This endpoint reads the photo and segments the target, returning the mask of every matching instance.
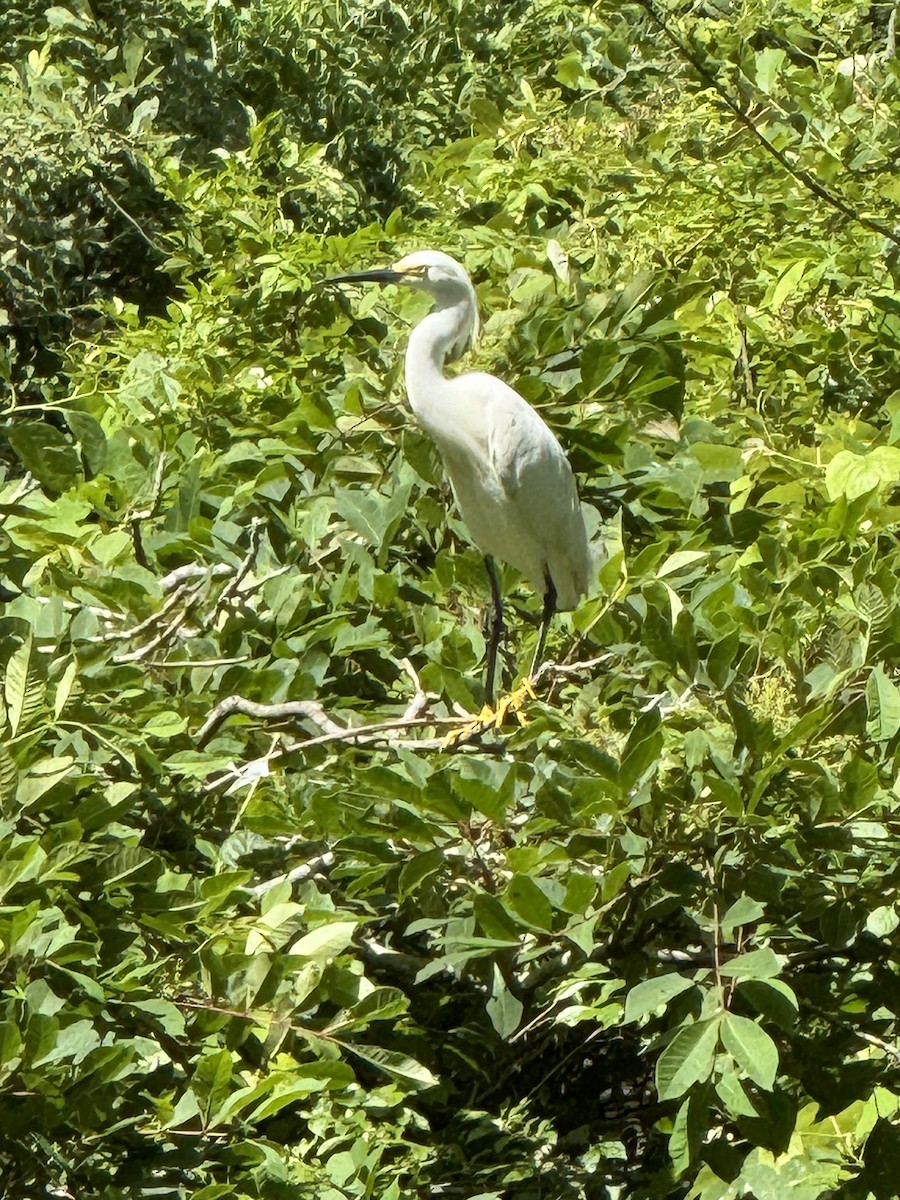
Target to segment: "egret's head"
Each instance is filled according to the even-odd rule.
[[[451,350],[450,357],[457,357],[474,344],[478,334],[479,326],[477,299],[470,277],[462,265],[448,254],[435,250],[418,250],[405,256],[395,263],[392,269],[400,277],[398,281],[428,292],[433,296],[439,309],[454,307],[461,304],[465,306],[467,318],[460,336]]]
[[[478,333],[479,325],[476,295],[471,281],[464,267],[447,253],[435,250],[419,250],[406,255],[388,268],[377,269],[334,278],[330,282],[362,282],[367,281],[408,285],[427,292],[434,297],[438,309],[463,306],[465,314],[459,338],[451,349],[451,356],[456,357],[474,343]]]

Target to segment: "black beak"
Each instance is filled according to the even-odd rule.
[[[350,283],[373,282],[384,284],[401,283],[405,278],[404,274],[389,268],[382,268],[328,278],[323,282],[333,284]]]

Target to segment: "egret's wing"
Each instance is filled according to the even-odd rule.
[[[586,588],[589,567],[587,541],[573,472],[566,456],[554,434],[534,410],[510,388],[509,394],[499,398],[492,406],[488,427],[491,461],[507,500],[507,527],[524,554],[534,556],[541,567],[532,566],[528,573],[539,591],[543,573],[548,570],[555,586],[560,607],[573,608]]]
[[[472,539],[483,552],[518,568],[540,592],[548,569],[554,581],[562,607],[572,607],[584,589],[586,542],[574,477],[565,454],[548,426],[528,403],[504,382],[488,374],[472,373],[450,380],[448,400],[430,413],[427,428],[438,445]]]
[[[487,410],[487,435],[489,459],[503,490],[511,500],[517,497],[526,481],[536,482],[536,476],[543,474],[543,468],[555,466],[553,460],[562,454],[554,437],[543,421],[527,403],[511,389],[506,389],[506,394],[497,396]]]

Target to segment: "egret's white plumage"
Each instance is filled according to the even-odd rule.
[[[460,263],[441,251],[420,250],[401,258],[392,268],[339,277],[335,282],[367,280],[410,284],[433,295],[436,306],[413,329],[406,352],[406,388],[413,413],[438,448],[471,538],[484,555],[515,566],[544,598],[544,623],[541,642],[554,609],[573,609],[587,589],[590,559],[586,534],[572,469],[556,437],[531,405],[501,379],[479,371],[448,378],[444,374],[445,362],[462,354],[478,333],[477,299],[470,278]],[[496,615],[495,626],[499,625],[499,598],[492,574]],[[489,691],[493,672],[489,665]]]

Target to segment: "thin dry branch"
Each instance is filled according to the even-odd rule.
[[[134,626],[128,629],[104,634],[99,640],[104,641],[125,641],[130,640],[156,627],[159,623],[179,602],[187,591],[189,586],[183,582],[163,603],[158,610]]]
[[[159,587],[163,594],[168,593],[183,583],[202,578],[213,578],[233,575],[235,568],[229,564],[219,563],[207,566],[196,563],[189,563],[174,569],[168,573],[159,580]]]
[[[294,868],[290,871],[252,887],[249,891],[256,897],[261,897],[276,887],[284,883],[292,884],[304,881],[314,876],[326,874],[334,864],[335,856],[333,852],[328,851]]]
[[[222,607],[230,601],[251,569],[258,554],[264,520],[260,517],[253,517],[249,526],[249,545],[246,553],[237,570],[227,584],[220,595],[217,607]]]
[[[197,734],[197,745],[203,747],[231,714],[240,714],[266,721],[305,720],[313,722],[322,732],[304,740],[286,745],[284,752],[292,752],[333,741],[366,742],[373,740],[385,740],[384,735],[412,728],[444,723],[455,723],[455,719],[430,716],[405,717],[361,726],[344,726],[333,720],[317,701],[291,701],[273,704],[259,703],[238,695],[224,698],[213,710]]]
[[[582,674],[608,662],[614,657],[611,653],[605,653],[590,659],[568,663],[560,663],[548,660],[543,663],[535,673],[532,682],[536,684],[548,676],[556,678],[563,678]]]
[[[117,664],[122,664],[139,661],[149,656],[174,637],[187,621],[192,607],[202,591],[202,585],[189,591],[183,605],[168,624],[147,644],[135,650],[117,656],[112,660]],[[154,620],[158,621],[162,613],[157,613]]]
[[[27,471],[20,481],[10,497],[4,503],[9,506],[14,505],[23,499],[31,492],[37,490],[40,486],[39,482],[35,479],[31,472]]]
[[[219,702],[209,715],[197,734],[197,745],[202,747],[229,717],[237,713],[266,721],[298,719],[311,721],[324,731],[333,735],[339,735],[346,732],[346,728],[331,720],[321,705],[314,701],[292,701],[274,704],[259,703],[238,695],[232,695]]]
[[[131,641],[145,633],[158,629],[156,635],[145,645],[125,654],[118,655],[114,661],[118,663],[128,663],[142,660],[173,638],[185,624],[193,607],[203,592],[207,582],[218,577],[234,575],[234,568],[225,564],[202,566],[198,564],[188,564],[170,572],[160,580],[160,587],[163,594],[169,593],[158,610],[134,626],[125,630],[109,632],[95,640],[104,641]],[[173,610],[177,610],[173,618],[160,629],[159,627]]]
[[[422,716],[427,710],[431,701],[439,698],[437,694],[425,692],[421,685],[418,675],[409,659],[404,657],[399,663],[413,684],[415,690],[413,696],[405,710],[402,719],[406,721],[412,721]]]
[[[128,223],[132,226],[147,245],[164,258],[169,258],[169,252],[152,239],[135,217],[123,207],[94,171],[93,178],[95,184],[105,197]]]
[[[149,564],[144,550],[141,532],[141,523],[152,518],[157,511],[162,491],[167,459],[165,452],[161,452],[158,458],[149,504],[143,509],[133,513],[130,518],[129,524],[135,556],[140,565],[149,570]]]

